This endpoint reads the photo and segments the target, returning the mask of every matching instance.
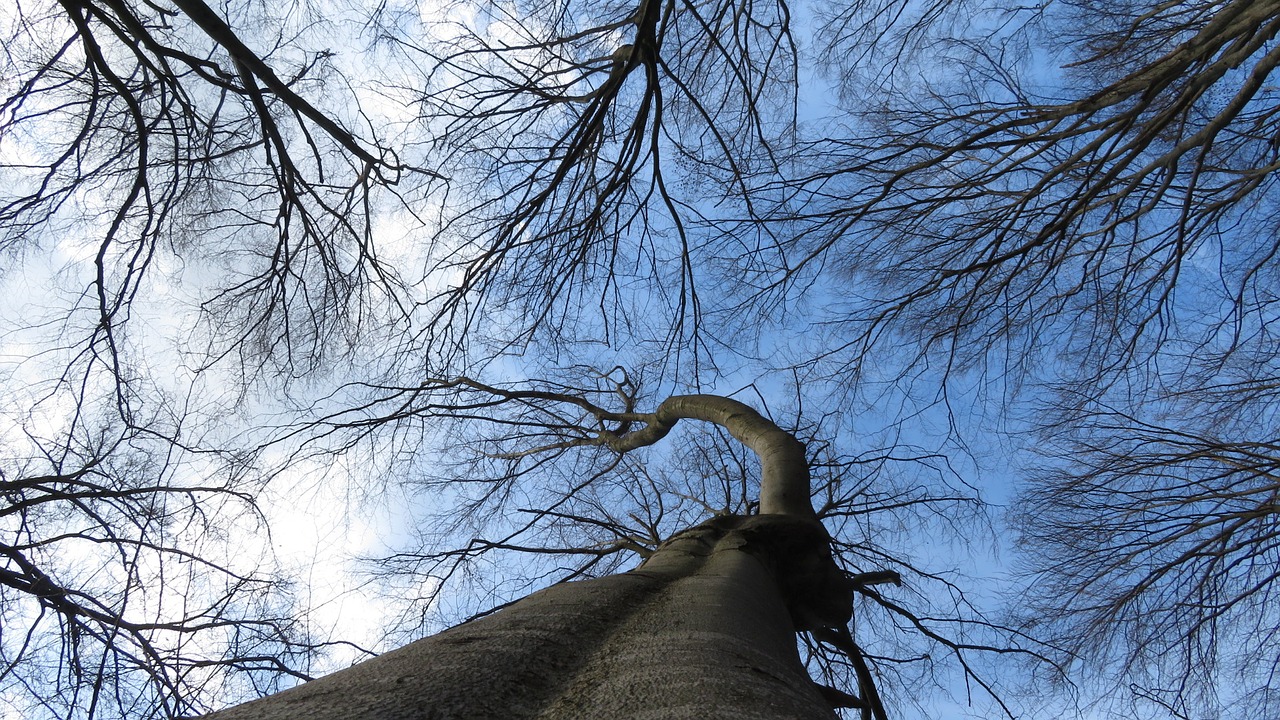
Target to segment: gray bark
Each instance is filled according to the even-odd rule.
[[[726,397],[711,395],[681,395],[668,398],[651,414],[634,416],[646,423],[646,427],[607,442],[615,451],[624,452],[655,443],[662,438],[682,419],[703,420],[723,427],[736,439],[755,452],[761,463],[760,514],[786,514],[809,518],[816,518],[810,499],[810,476],[804,444],[744,403]]]
[[[503,610],[294,689],[209,716],[209,720],[283,720],[290,717],[323,720],[387,720],[691,718],[831,720],[835,714],[812,684],[797,655],[795,629],[846,623],[851,605],[848,584],[831,559],[826,533],[815,520],[784,515],[717,518],[676,536],[634,571],[602,578],[562,584],[540,591]]]

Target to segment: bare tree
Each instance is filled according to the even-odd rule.
[[[296,38],[309,30],[251,8],[230,17],[198,0],[165,3],[71,1],[16,3],[3,10],[3,98],[0,102],[0,279],[5,282],[3,457],[0,461],[0,614],[0,691],[5,709],[24,717],[174,717],[206,710],[211,696],[253,695],[305,676],[324,644],[307,636],[305,619],[261,544],[255,497],[264,479],[253,443],[236,444],[218,426],[232,418],[227,397],[203,392],[208,368],[221,362],[241,392],[265,373],[294,377],[324,366],[344,344],[373,296],[390,297],[398,282],[372,251],[368,212],[373,191],[414,174],[351,112],[341,115],[306,98],[318,88],[343,86],[325,51],[306,51]],[[159,306],[176,312],[159,318],[192,333],[169,344],[150,333]],[[179,316],[180,286],[206,291]],[[244,32],[257,19],[264,33]]]
[[[973,617],[952,616],[954,628],[1012,641],[1009,645],[984,645],[943,635],[949,621],[916,614],[876,586],[901,582],[897,567],[911,571],[912,584],[931,580],[887,552],[830,539],[812,503],[810,461],[803,442],[739,401],[712,395],[672,396],[649,412],[637,412],[637,388],[615,371],[589,392],[529,381],[508,389],[467,378],[427,381],[414,388],[375,388],[379,396],[360,412],[327,418],[315,426],[321,432],[386,426],[390,420],[489,426],[497,432],[470,443],[504,472],[496,477],[470,468],[442,484],[446,492],[468,483],[479,485],[479,497],[464,517],[473,522],[490,503],[502,518],[514,497],[529,498],[539,482],[538,466],[578,449],[606,457],[604,471],[567,479],[571,486],[549,488],[551,495],[534,498],[514,529],[493,540],[475,537],[458,550],[392,559],[417,562],[446,577],[471,560],[495,551],[585,558],[572,576],[587,574],[605,557],[624,551],[640,555],[644,561],[632,572],[555,585],[496,612],[409,645],[386,656],[278,696],[213,715],[220,718],[276,718],[301,713],[327,717],[362,717],[375,712],[410,718],[424,702],[460,717],[565,717],[689,711],[694,705],[711,716],[832,717],[835,709],[849,709],[864,718],[887,718],[876,680],[894,659],[862,650],[851,631],[852,593],[906,627],[899,631],[959,659],[967,678],[991,693],[997,689],[969,664],[987,651],[1036,655],[1034,645]],[[651,515],[664,504],[645,498],[650,524],[632,512],[629,522],[597,517],[596,510],[616,514],[623,504],[614,501],[591,507],[598,484],[629,455],[662,440],[680,420],[705,420],[724,430],[759,460],[759,479],[750,496],[759,514],[718,513],[711,521],[665,536]],[[824,668],[822,679],[844,687],[816,684],[803,669],[795,645],[795,631],[806,631],[808,659]],[[825,503],[832,517],[855,510],[855,501]],[[876,565],[876,570],[852,571],[842,565],[860,562],[857,551]],[[903,498],[904,503],[945,504],[946,498]],[[560,538],[579,536],[571,544],[546,543],[558,526]],[[772,580],[759,584],[761,567]],[[752,559],[738,565],[737,551]],[[622,407],[612,411],[596,400]],[[491,531],[505,523],[486,522]]]
[[[40,422],[23,427],[28,443],[6,442],[1,475],[3,534],[0,538],[0,612],[5,630],[0,646],[0,683],[8,710],[25,717],[147,718],[183,716],[204,709],[210,695],[249,695],[280,686],[281,679],[305,679],[310,659],[324,646],[306,635],[305,618],[293,607],[284,577],[273,573],[269,555],[253,546],[254,494],[259,482],[243,458],[203,446],[179,417],[140,417],[138,426],[124,426],[112,414],[85,407],[86,419],[64,434],[41,437]]]
[[[910,551],[911,538],[923,528],[959,543],[981,534],[982,510],[973,490],[958,482],[941,457],[912,453],[902,444],[842,458],[824,436],[832,427],[806,427],[809,448],[738,401],[712,396],[674,396],[643,413],[641,388],[617,368],[586,387],[548,379],[494,384],[463,377],[425,380],[411,386],[364,386],[364,402],[314,422],[310,429],[347,453],[366,443],[383,448],[388,431],[408,437],[396,444],[412,445],[444,437],[454,465],[434,459],[430,470],[402,467],[426,495],[418,544],[376,561],[386,577],[417,579],[394,586],[448,588],[415,599],[399,622],[407,639],[440,629],[447,618],[485,613],[551,582],[607,576],[655,554],[665,541],[707,518],[778,514],[823,519],[834,530],[828,540],[838,567],[858,588],[854,625],[815,626],[805,642],[805,663],[822,685],[844,689],[828,693],[831,701],[876,697],[872,685],[884,685],[893,705],[932,703],[926,686],[946,693],[951,678],[974,684],[997,709],[1011,685],[988,671],[1000,654],[1044,658],[1036,642],[988,619],[967,598],[961,577]],[[671,459],[639,456],[642,449],[666,436],[680,418],[707,420],[723,431],[675,443]],[[876,581],[906,578],[902,592],[880,592]],[[760,457],[737,455],[739,443],[753,447]],[[792,480],[769,483],[764,478],[782,474]],[[870,713],[875,703],[859,701],[857,705]]]
[[[708,296],[699,290],[723,264],[709,261],[718,248],[700,228],[721,220],[716,204],[754,209],[757,178],[773,178],[786,163],[795,123],[797,56],[787,3],[759,3],[745,9],[732,2],[699,3],[658,0],[591,2],[521,2],[448,5],[468,20],[406,29],[402,16],[384,18],[384,37],[406,65],[423,68],[425,89],[414,88],[424,130],[429,133],[434,166],[449,174],[453,187],[436,254],[459,278],[433,298],[431,320],[462,335],[483,336],[495,312],[507,329],[497,343],[522,346],[539,341],[570,344],[585,334],[612,341],[626,334],[662,339],[672,359],[711,363],[717,341],[702,326],[702,318],[721,304],[718,292]]]
[[[888,87],[881,102],[860,112],[865,137],[814,139],[812,175],[795,183],[798,230],[788,244],[792,275],[804,276],[810,263],[832,263],[881,290],[842,319],[849,342],[842,356],[859,358],[883,331],[912,336],[970,366],[995,352],[1011,368],[1028,365],[1045,350],[1070,354],[1087,380],[1103,388],[1118,368],[1132,367],[1153,355],[1202,301],[1191,291],[1223,298],[1212,318],[1223,331],[1268,311],[1255,290],[1266,275],[1275,248],[1258,238],[1268,236],[1275,219],[1265,200],[1273,183],[1275,111],[1267,80],[1274,68],[1277,13],[1267,2],[1159,6],[1053,5],[1033,10],[995,8],[984,18],[965,4],[938,4],[935,15],[919,20],[908,14],[897,48],[889,41],[900,34],[873,24],[860,31],[857,14],[833,17],[826,30],[832,55],[885,63],[880,55],[854,52],[857,44],[888,45],[902,63],[931,51],[952,63],[915,87]],[[1037,82],[1010,57],[1041,41],[1050,57],[1070,63],[1059,75]],[[981,28],[994,23],[1000,30],[974,38],[949,38],[931,24],[958,15]],[[1061,26],[1088,27],[1078,35],[1058,32]],[[1040,36],[1052,29],[1058,45]]]
[[[6,95],[0,109],[6,150],[0,250],[14,258],[82,232],[96,238],[80,251],[92,254],[91,269],[73,312],[87,316],[83,348],[119,376],[128,374],[115,357],[116,334],[125,328],[134,299],[146,296],[160,265],[178,258],[223,281],[202,299],[204,317],[217,341],[206,350],[215,358],[251,345],[255,367],[265,357],[298,374],[312,368],[363,313],[371,288],[395,289],[394,273],[376,258],[368,218],[371,191],[416,175],[385,145],[346,125],[360,120],[359,110],[322,109],[302,94],[324,87],[341,89],[344,82],[325,51],[308,52],[300,40],[319,20],[248,15],[230,22],[260,21],[266,32],[247,39],[202,0],[180,0],[171,6],[132,2],[21,4],[13,10],[5,47]]]
[[[8,337],[54,343],[49,375],[13,417],[71,417],[56,433],[19,420],[26,441],[4,473],[20,506],[30,477],[69,482],[132,453],[137,437],[190,459],[216,448],[224,482],[167,473],[164,461],[125,473],[140,498],[212,496],[250,499],[256,452],[342,460],[360,483],[396,479],[441,503],[412,546],[383,560],[383,572],[431,579],[405,606],[404,633],[438,622],[445,603],[476,611],[557,579],[614,572],[707,513],[750,515],[762,501],[758,475],[723,431],[691,436],[643,463],[621,442],[634,428],[669,424],[638,406],[728,381],[802,386],[789,429],[809,444],[815,508],[847,573],[898,571],[913,599],[861,592],[855,654],[809,637],[811,668],[864,696],[859,668],[916,688],[930,681],[943,646],[972,679],[971,649],[1017,646],[967,607],[956,580],[888,545],[920,527],[972,534],[976,497],[951,466],[983,452],[964,416],[1042,430],[1051,459],[1020,505],[1027,551],[1041,559],[1037,627],[1064,640],[1060,662],[1086,646],[1113,647],[1141,694],[1179,712],[1222,677],[1200,660],[1225,647],[1212,632],[1272,586],[1230,558],[1267,558],[1270,425],[1223,422],[1274,414],[1274,325],[1277,10],[1274,2],[1098,3],[849,2],[806,7],[797,22],[791,4],[681,1],[455,3],[428,21],[397,4],[380,4],[367,21],[380,97],[417,117],[385,130],[354,97],[369,92],[320,44],[328,18],[283,15],[256,34],[245,29],[271,9],[108,1],[19,6],[6,33],[0,252],[13,259],[55,252],[67,236],[87,235],[72,292]],[[142,306],[165,282],[183,288],[181,328],[166,337],[176,367],[232,379],[230,393],[188,388],[195,414],[142,383],[155,376]],[[385,262],[390,244],[375,228],[383,199],[419,226],[412,262]],[[1226,528],[1257,540],[1207,566],[1178,548]],[[15,599],[41,599],[24,529],[9,540]],[[264,410],[244,439],[185,442],[253,404]],[[1221,613],[1180,614],[1194,575],[1226,587]],[[589,365],[650,369],[646,393]],[[803,89],[830,80],[841,104],[819,108]],[[1206,516],[1190,535],[1159,534],[1166,519]],[[1167,517],[1144,510],[1161,490],[1182,501]],[[1244,486],[1254,511],[1214,503]],[[1067,547],[1111,562],[1057,564]],[[1102,507],[1124,520],[1111,528],[1080,517]],[[1151,660],[1166,641],[1193,661]],[[438,447],[475,450],[437,468]],[[1275,655],[1267,632],[1243,659]],[[520,385],[457,379],[553,376]],[[148,435],[162,410],[187,419]],[[1133,540],[1146,521],[1159,543]],[[1174,618],[1150,631],[1137,617]],[[1142,579],[1154,557],[1170,569]],[[1132,481],[1142,492],[1099,494]],[[1247,707],[1268,708],[1261,688]],[[343,97],[320,104],[321,86]]]
[[[1273,712],[1280,622],[1274,607],[1277,576],[1277,450],[1275,442],[1252,440],[1259,427],[1244,420],[1204,427],[1175,414],[1158,422],[1109,409],[1074,421],[1048,450],[1050,456],[1079,458],[1073,464],[1050,463],[1020,502],[1019,530],[1036,583],[1021,614],[1026,622],[1087,663],[1083,673],[1122,702],[1130,685],[1146,700],[1181,718]]]

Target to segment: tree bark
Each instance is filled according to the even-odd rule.
[[[675,536],[636,570],[614,576],[557,585],[532,595],[503,610],[282,693],[211,715],[208,720],[375,720],[692,718],[829,720],[836,717],[799,662],[794,632],[799,628],[843,624],[851,606],[849,585],[832,560],[825,530],[814,520],[784,515],[718,517]]]
[[[713,423],[724,428],[736,439],[755,452],[761,463],[760,514],[786,514],[816,519],[810,498],[810,476],[804,444],[750,407],[739,401],[717,395],[677,395],[664,400],[652,415],[643,416],[646,428],[624,435],[609,445],[620,453],[654,443],[666,435],[680,419],[695,419]]]

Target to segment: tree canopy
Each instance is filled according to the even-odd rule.
[[[667,397],[716,392],[752,404],[807,445],[815,508],[847,573],[898,572],[904,585],[859,593],[852,631],[894,714],[943,698],[1033,714],[1048,702],[1155,717],[1259,717],[1273,714],[1280,656],[1276,356],[1280,4],[1272,0],[1190,0],[1164,3],[830,0],[801,4],[724,0],[382,1],[24,0],[3,10],[0,108],[0,492],[0,709],[20,717],[182,717],[287,685],[368,650],[320,620],[305,576],[274,553],[278,497],[313,488],[356,514],[387,507],[399,514],[364,569],[389,590],[384,641],[396,643],[566,578],[614,572],[706,515],[760,510],[759,467],[723,430],[689,431],[642,453],[609,441],[659,417]],[[803,636],[813,674],[837,686],[857,673],[822,637]],[[1003,567],[984,581],[963,577],[994,543]]]

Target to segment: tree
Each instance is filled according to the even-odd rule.
[[[492,42],[476,32],[445,37],[456,53],[406,43],[407,23],[386,5],[367,27],[384,31],[375,50],[426,63],[427,94],[417,97],[427,137],[438,138],[425,164],[449,170],[451,184],[479,198],[444,217],[417,257],[431,272],[406,279],[379,255],[373,209],[392,199],[418,219],[430,216],[406,190],[440,177],[401,160],[372,119],[357,133],[359,110],[318,106],[305,91],[350,84],[329,52],[304,49],[327,23],[278,18],[256,39],[236,9],[181,2],[173,7],[128,3],[21,6],[9,33],[12,86],[6,101],[6,253],[39,255],[67,227],[90,237],[86,259],[62,269],[72,292],[44,317],[13,322],[16,342],[58,348],[12,369],[34,389],[15,407],[14,492],[48,476],[54,486],[81,476],[58,453],[103,427],[146,441],[145,450],[169,464],[122,464],[112,480],[140,503],[162,504],[168,493],[200,498],[182,507],[206,532],[229,525],[248,534],[245,520],[207,512],[218,505],[201,493],[236,498],[252,518],[254,499],[267,480],[316,458],[342,460],[370,451],[369,476],[394,463],[422,419],[467,418],[495,401],[472,405],[463,388],[425,383],[435,369],[480,369],[520,352],[574,352],[604,334],[666,343],[659,356],[694,358],[693,383],[710,354],[696,286],[705,280],[687,223],[704,209],[667,189],[672,166],[661,153],[676,152],[687,197],[721,180],[700,157],[734,168],[725,193],[741,196],[748,178],[780,164],[773,152],[776,99],[760,89],[771,77],[793,71],[786,6],[773,8],[775,22],[734,27],[730,3],[706,10],[651,3],[628,9],[597,7],[605,20],[563,37],[550,6],[507,28],[534,34],[531,43]],[[210,561],[212,572],[233,579],[224,603],[207,606],[218,620],[154,627],[204,639],[176,643],[142,671],[184,678],[139,692],[135,677],[106,663],[87,676],[71,661],[55,715],[180,715],[236,696],[203,645],[253,625],[249,617],[221,611],[258,596],[243,593],[261,576]],[[525,530],[551,530],[548,545],[517,548],[538,554],[586,530],[631,533],[621,507],[593,506],[648,470],[631,461],[612,463],[630,476],[612,476],[603,467],[539,505]],[[505,475],[451,475],[444,491],[459,501],[439,532],[485,524],[556,472],[510,460]],[[915,484],[867,495],[866,478],[853,474],[823,485],[823,514],[853,528],[884,501],[887,508],[972,507],[971,497]],[[236,649],[220,669],[245,670],[253,689],[271,689],[281,676],[304,675],[320,646],[288,625],[279,613],[251,663]],[[643,540],[619,545],[646,553],[715,499],[690,495],[686,478],[651,478]],[[118,517],[98,517],[104,546],[155,549],[135,585],[166,576],[158,556],[203,557],[182,533],[171,542],[124,536],[118,526],[151,514],[128,505]],[[726,492],[722,509],[750,512],[758,494],[752,473],[721,467],[721,449],[692,445],[713,474],[696,480]],[[467,543],[388,557],[386,569],[437,562],[465,571],[477,555],[514,549],[510,543]],[[128,599],[60,579],[76,569],[44,567],[43,575],[118,613],[102,619],[106,657],[120,648],[110,628],[154,628],[124,618]],[[869,525],[836,537],[845,563],[878,567],[890,559]],[[18,651],[4,676],[19,697],[46,700],[31,680],[68,645],[44,657]],[[953,615],[920,618],[887,601],[879,607],[961,654],[971,648],[943,636],[940,625],[964,619],[964,600],[958,594]],[[50,493],[51,514],[16,529],[52,545],[66,540],[65,494]],[[871,660],[892,673],[891,655],[928,678],[933,662],[917,649],[891,649]],[[485,130],[509,121],[516,136],[531,136],[564,120],[568,131],[549,130],[550,148],[525,147]],[[828,473],[895,462],[889,450],[825,460]],[[43,608],[54,599],[35,581],[8,587],[12,606]],[[562,57],[581,94],[524,59],[545,52]],[[598,322],[572,308],[591,287],[616,300]],[[564,432],[548,398],[531,409],[535,434]],[[641,314],[623,285],[642,281],[667,311]],[[855,673],[841,654],[815,643],[809,649],[831,676]],[[673,294],[651,260],[621,262],[633,251],[677,259]],[[598,552],[554,574],[605,572],[621,558]],[[124,460],[133,447],[110,442],[82,462],[86,468]],[[146,330],[155,317],[184,331],[175,347]],[[417,287],[458,270],[460,276],[423,300]],[[409,396],[431,402],[354,420]],[[568,239],[558,228],[571,230],[582,253],[546,253]],[[240,427],[249,412],[265,409],[281,420]],[[565,370],[580,385],[599,380],[582,363]],[[358,381],[332,389],[325,381],[355,368]],[[503,414],[529,402],[497,393]],[[512,323],[494,332],[477,321],[496,316]],[[24,462],[44,456],[55,470],[44,474]],[[592,168],[617,147],[617,159],[597,176]],[[111,698],[106,704],[81,704],[84,691]],[[51,618],[81,612],[55,602]],[[613,35],[624,29],[635,36],[620,49]],[[533,104],[514,115],[503,109],[528,98]],[[511,67],[535,76],[507,83]],[[661,502],[687,504],[665,518]],[[188,531],[182,517],[158,526]],[[532,572],[530,583],[550,579],[546,568]],[[435,595],[407,609],[426,613]],[[639,353],[627,365],[640,369],[649,359]],[[700,122],[705,136],[673,116]],[[496,29],[500,8],[484,20]],[[180,368],[171,379],[156,366]]]
[[[6,705],[29,717],[67,717],[79,710],[99,717],[177,715],[191,711],[180,699],[215,681],[219,669],[256,675],[305,677],[295,662],[315,648],[301,632],[281,579],[232,561],[216,519],[244,512],[251,499],[248,483],[238,481],[232,467],[224,479],[192,480],[192,459],[176,457],[150,434],[165,432],[168,418],[150,418],[146,428],[102,427],[88,421],[63,445],[0,476],[5,500],[0,599],[6,633],[1,649],[6,687],[23,689],[22,696],[6,699]],[[235,461],[214,456],[200,463],[207,468]]]
[[[1276,579],[1275,443],[1256,440],[1257,425],[1239,417],[1207,428],[1194,417],[1173,423],[1133,417],[1115,409],[1099,409],[1092,417],[1080,418],[1048,449],[1051,457],[1073,453],[1081,459],[1068,468],[1046,462],[1035,485],[1021,499],[1019,533],[1028,551],[1028,565],[1042,584],[1023,611],[1024,621],[1054,646],[1070,648],[1090,666],[1082,675],[1117,694],[1114,683],[1139,681],[1138,697],[1180,718],[1222,713],[1266,711],[1275,704],[1270,678],[1276,666],[1277,624],[1273,601]],[[1232,682],[1234,690],[1219,689],[1222,682]],[[1125,642],[1111,641],[1122,630]]]
[[[573,346],[585,342],[661,341],[673,363],[701,369],[722,362],[714,329],[703,325],[726,301],[698,290],[736,262],[735,238],[700,232],[702,227],[723,221],[716,204],[754,214],[756,186],[780,174],[794,138],[797,55],[787,3],[756,4],[747,12],[727,0],[702,4],[657,0],[591,2],[520,2],[477,5],[448,3],[464,21],[429,23],[384,9],[377,17],[382,37],[398,67],[421,68],[422,87],[408,90],[436,168],[448,176],[456,191],[439,221],[433,257],[457,277],[429,299],[429,326],[449,340],[465,337],[477,345],[487,337],[485,320],[500,318],[504,329],[492,342],[499,347]],[[735,255],[717,259],[727,242]]]
[[[1040,439],[1016,513],[1029,589],[1020,616],[1084,668],[1097,697],[1176,717],[1253,717],[1273,714],[1278,617],[1265,607],[1275,588],[1274,393],[1275,206],[1277,109],[1275,79],[1280,10],[1273,2],[1053,3],[1032,7],[937,2],[918,11],[893,2],[860,4],[866,13],[832,12],[823,26],[826,54],[843,69],[849,97],[883,99],[850,107],[868,130],[856,137],[815,139],[808,172],[791,183],[789,256],[799,259],[770,288],[835,271],[859,281],[860,295],[826,319],[835,349],[821,358],[827,372],[861,373],[887,339],[916,348],[887,375],[917,388],[992,387],[1011,428],[1034,427]],[[928,55],[945,59],[936,73],[913,80],[893,70]],[[1012,418],[1022,400],[1026,425]]]
[[[947,416],[956,456],[982,441],[958,419],[973,401],[997,414],[1011,438],[1034,429],[1056,453],[1020,502],[1029,580],[1041,589],[1031,623],[1043,629],[1060,617],[1061,660],[1089,656],[1121,674],[1142,698],[1177,712],[1230,684],[1205,657],[1224,651],[1215,627],[1271,628],[1237,599],[1268,596],[1270,583],[1226,558],[1212,566],[1213,583],[1239,588],[1210,603],[1182,630],[1139,630],[1132,619],[1150,616],[1146,598],[1176,616],[1189,596],[1139,570],[1167,552],[1176,567],[1194,573],[1195,559],[1177,548],[1221,539],[1214,518],[1241,519],[1251,540],[1237,549],[1261,568],[1271,561],[1272,485],[1264,469],[1274,429],[1236,425],[1241,419],[1273,416],[1275,215],[1277,10],[1272,2],[1018,4],[943,2],[918,6],[890,1],[825,4],[816,11],[817,65],[844,91],[838,114],[812,131],[797,120],[803,99],[772,115],[753,78],[783,76],[797,88],[812,78],[791,39],[790,7],[752,5],[746,24],[726,4],[667,3],[651,26],[648,3],[633,13],[588,5],[523,7],[493,22],[522,38],[461,32],[438,58],[449,79],[423,96],[469,99],[440,143],[477,152],[510,195],[487,195],[455,216],[481,244],[468,258],[462,292],[510,287],[518,290],[473,307],[500,307],[530,337],[579,338],[667,337],[669,349],[726,362],[715,340],[728,337],[773,364],[804,377],[810,404],[898,405],[885,424],[900,431],[930,406]],[[1172,518],[1202,518],[1144,552],[1125,553],[1126,570],[1098,560],[1132,544],[1128,521],[1079,541],[1079,505],[1130,515],[1153,531],[1171,517],[1147,515],[1146,503],[1109,490],[1129,483],[1182,500]],[[1161,453],[1168,470],[1156,485],[1146,460],[1114,451],[1159,426],[1175,448],[1196,437],[1194,450]],[[678,300],[655,320],[609,294],[655,278]],[[659,154],[669,147],[689,162],[683,180],[713,202],[670,195]],[[752,333],[761,326],[782,333],[780,320],[817,330],[781,353]],[[667,93],[682,97],[695,112],[678,125],[642,111]],[[640,169],[650,172],[667,220],[654,221],[646,193],[621,203]],[[668,228],[680,242],[627,245],[616,240],[634,222],[643,241]],[[578,48],[624,28],[635,37],[617,56],[605,45]],[[1238,657],[1240,669],[1280,655],[1269,641]],[[1063,590],[1088,578],[1090,587],[1114,587],[1106,599]],[[1248,448],[1252,459],[1243,463],[1230,451],[1222,467],[1204,460],[1226,448]],[[1143,649],[1177,646],[1184,661],[1171,666]],[[523,102],[542,123],[518,126],[529,114],[485,112]],[[703,82],[711,68],[733,68],[735,82]],[[1271,684],[1244,668],[1258,700]],[[618,91],[632,71],[639,102]],[[577,139],[613,139],[584,154]],[[1270,706],[1249,701],[1232,711],[1248,715]],[[530,144],[514,141],[530,128],[546,133]],[[566,293],[600,292],[591,306]],[[552,47],[558,63],[531,59]],[[1065,537],[1078,564],[1063,563]],[[1204,499],[1232,498],[1221,508]]]
[[[274,366],[285,373],[316,369],[346,326],[368,275],[393,284],[368,248],[367,191],[409,173],[381,145],[356,137],[331,110],[322,110],[302,96],[325,70],[325,53],[299,53],[281,26],[275,38],[250,38],[200,0],[164,4],[73,1],[6,6],[0,124],[4,187],[0,212],[0,278],[6,283],[4,420],[0,472],[0,605],[5,631],[0,646],[0,705],[22,717],[174,717],[202,710],[205,692],[260,692],[303,677],[324,643],[308,637],[285,582],[252,547],[236,547],[261,524],[255,502],[264,480],[256,448],[231,444],[217,425],[230,419],[225,398],[209,393],[207,368],[238,348],[252,356],[242,383]],[[172,305],[185,268],[188,284],[210,282],[220,265],[226,272],[191,315],[159,321],[199,324],[210,342],[168,363],[174,351],[143,328],[158,318],[139,297]],[[76,259],[63,268],[40,260],[61,253]],[[265,39],[268,51],[260,55],[247,45]]]
[[[768,561],[792,615],[767,621],[779,666],[794,665],[794,624],[803,630],[804,662],[826,687],[827,702],[871,713],[878,704],[876,686],[941,686],[950,665],[997,703],[1005,683],[981,671],[988,656],[1004,653],[1037,656],[1037,643],[983,619],[951,577],[910,564],[907,554],[884,544],[893,523],[916,515],[913,528],[936,522],[973,528],[962,516],[975,510],[972,498],[922,476],[894,479],[865,469],[911,459],[868,454],[854,459],[835,458],[818,441],[806,446],[738,401],[716,396],[675,396],[642,413],[642,388],[619,369],[598,375],[590,388],[530,378],[507,387],[466,378],[428,379],[409,387],[365,386],[363,403],[337,402],[343,410],[312,422],[311,432],[330,438],[353,432],[363,436],[392,427],[407,435],[395,445],[416,445],[425,431],[449,438],[457,465],[435,468],[419,482],[449,503],[439,517],[418,516],[422,549],[407,548],[381,562],[387,573],[456,585],[471,580],[480,592],[479,617],[506,592],[519,596],[553,579],[555,587],[520,601],[496,627],[539,625],[538,615],[567,597],[604,595],[600,605],[566,599],[593,629],[580,645],[567,641],[558,650],[567,668],[595,672],[605,667],[586,660],[593,640],[610,634],[597,626],[614,615],[614,592],[670,561],[691,579],[702,571],[663,553],[668,541],[710,547],[743,534],[775,537],[780,556]],[[248,714],[300,711],[295,703],[330,703],[334,689],[387,673],[394,675],[471,631],[504,645],[486,616],[414,644],[356,673],[237,711]],[[663,439],[680,418],[708,420],[760,455],[760,472],[726,466],[723,444],[678,450],[677,471],[666,477],[649,472],[652,458],[632,459],[641,449]],[[627,620],[652,629],[661,626],[661,612],[703,612],[707,623],[724,625],[740,591],[750,598],[774,594],[773,584],[721,587],[699,604],[666,579],[653,589],[656,615]],[[464,682],[440,693],[481,716],[499,706],[475,704],[476,685]],[[419,632],[439,620],[440,594],[432,594],[407,629]],[[488,674],[508,670],[524,679],[523,663],[538,663],[536,648],[526,647],[512,665],[480,663]],[[879,592],[873,585],[900,577],[906,575],[909,589],[898,599]],[[659,633],[650,638],[630,638],[609,647],[658,647],[670,638]],[[743,647],[694,643],[698,653],[739,657]],[[856,646],[848,623],[852,590],[858,591],[856,634],[870,652]],[[496,564],[496,587],[483,569],[496,555],[526,559]],[[506,589],[514,566],[536,581]],[[633,574],[612,575],[636,555],[645,560]],[[677,597],[693,606],[683,611],[657,599]],[[839,530],[833,538],[815,519],[824,518]],[[559,589],[579,577],[586,589]],[[809,488],[811,465],[822,480]],[[822,608],[796,609],[825,597]],[[418,696],[395,696],[409,708]],[[357,712],[364,699],[337,712]],[[577,616],[557,616],[546,620],[557,624]],[[477,645],[466,656],[489,654]],[[522,696],[518,678],[510,692]]]
[[[898,579],[894,572],[850,578],[833,562],[828,538],[809,501],[809,468],[803,444],[742,403],[715,395],[669,397],[653,413],[607,412],[578,396],[520,391],[504,393],[464,379],[455,383],[512,400],[543,400],[578,406],[602,422],[624,423],[619,428],[564,439],[559,446],[602,445],[620,454],[660,441],[680,419],[700,419],[718,424],[756,453],[763,465],[759,516],[722,516],[672,537],[629,573],[553,586],[494,613],[285,693],[209,716],[218,719],[307,717],[411,717],[443,713],[453,717],[625,717],[640,714],[692,714],[715,717],[834,717],[831,705],[862,708],[863,717],[886,717],[865,662],[848,634],[853,589]],[[827,687],[825,698],[800,664],[794,634],[797,629],[815,631],[837,645],[858,671],[858,697]]]

